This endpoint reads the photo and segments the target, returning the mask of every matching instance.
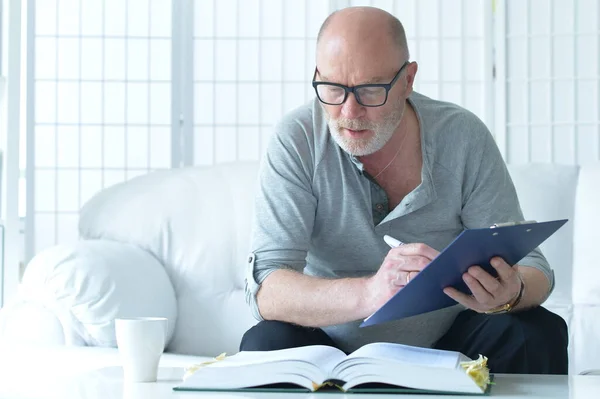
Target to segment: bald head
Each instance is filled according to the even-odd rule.
[[[363,48],[375,46],[379,48],[387,46],[392,48],[399,57],[401,62],[408,60],[409,54],[405,31],[401,23],[396,17],[385,11],[374,7],[349,7],[334,12],[326,18],[319,31],[317,41],[317,53],[322,50],[331,51],[331,44],[344,44],[355,51],[360,53]]]

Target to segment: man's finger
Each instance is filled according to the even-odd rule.
[[[463,274],[463,279],[466,284],[471,291],[477,302],[481,304],[487,304],[493,302],[493,297],[482,285],[479,281],[468,273]]]
[[[494,257],[490,262],[492,266],[497,271],[499,276],[501,280],[506,281],[510,281],[511,277],[513,277],[514,269],[500,257]]]
[[[421,243],[410,243],[408,244],[404,244],[392,249],[390,252],[401,255],[410,256],[422,256],[430,260],[430,261],[437,257],[440,252],[425,244]]]
[[[499,292],[502,288],[502,284],[495,278],[479,266],[471,266],[468,271],[469,275],[473,276],[482,285],[485,290],[493,295]]]
[[[400,255],[396,253],[390,253],[386,259],[396,263],[395,266],[398,270],[407,271],[412,271],[417,272],[422,270],[430,263],[430,259],[422,256],[410,256]]]

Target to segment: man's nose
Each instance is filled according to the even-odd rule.
[[[354,93],[348,93],[348,96],[346,100],[342,105],[341,113],[344,118],[351,119],[356,119],[364,116],[366,111],[365,107],[358,103]]]

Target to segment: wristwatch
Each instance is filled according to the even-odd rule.
[[[524,288],[525,288],[523,279],[520,274],[518,274],[520,281],[520,289],[518,294],[515,300],[495,308],[489,310],[484,312],[486,314],[500,314],[507,313],[513,310],[521,301],[524,294]]]

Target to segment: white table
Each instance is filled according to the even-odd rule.
[[[138,383],[130,384],[122,382],[122,369],[118,367],[108,367],[84,374],[66,384],[61,395],[64,399],[76,398],[81,399],[95,398],[158,399],[168,398],[175,399],[196,397],[201,398],[221,398],[225,399],[244,398],[278,398],[285,397],[302,399],[309,398],[317,399],[338,398],[356,399],[367,398],[409,398],[422,399],[435,397],[420,395],[376,395],[295,393],[286,395],[279,393],[268,394],[262,393],[253,394],[249,393],[181,392],[173,391],[172,387],[178,384],[184,371],[180,368],[160,368],[158,382],[154,383]],[[505,398],[545,398],[600,399],[600,376],[555,376],[497,375],[490,397]],[[447,399],[460,396],[442,396]]]

